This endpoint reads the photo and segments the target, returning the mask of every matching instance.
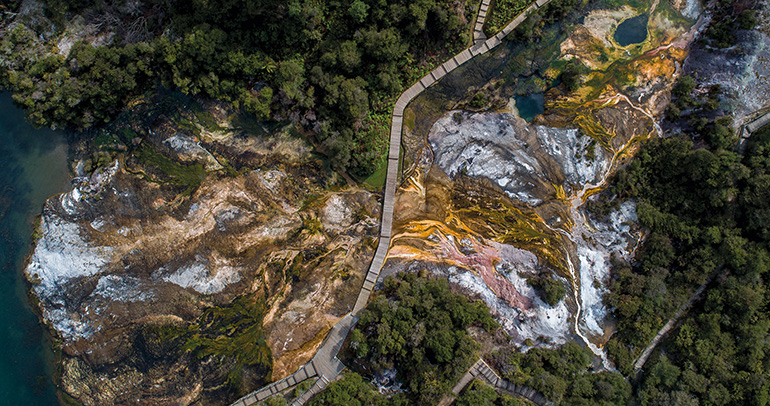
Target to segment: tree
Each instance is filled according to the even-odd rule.
[[[305,79],[304,76],[304,64],[302,59],[293,59],[285,60],[280,62],[276,71],[275,76],[276,83],[280,86],[280,90],[292,101],[297,101],[302,98],[303,95],[301,87]]]
[[[361,0],[354,0],[349,7],[348,12],[351,17],[354,21],[359,24],[363,23],[366,19],[368,14],[369,6]]]
[[[352,121],[356,121],[362,119],[368,112],[368,93],[363,89],[367,82],[358,76],[356,79],[346,79],[340,84],[339,91],[340,91],[338,104],[346,119]]]

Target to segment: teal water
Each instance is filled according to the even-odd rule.
[[[67,146],[61,133],[43,129],[36,130],[24,120],[23,112],[14,106],[8,93],[0,93],[0,195],[0,311],[0,344],[4,348],[0,353],[0,405],[58,405],[52,378],[52,360],[51,343],[47,340],[37,317],[32,311],[27,296],[28,287],[22,273],[26,256],[30,251],[35,216],[41,212],[42,204],[50,196],[66,190],[70,180],[66,162]]]
[[[544,93],[536,93],[525,96],[516,96],[514,101],[519,112],[519,116],[529,123],[538,115],[544,112]]]
[[[622,22],[617,28],[614,35],[614,39],[619,45],[624,46],[643,42],[647,36],[647,32],[648,14],[643,14],[629,19]]]

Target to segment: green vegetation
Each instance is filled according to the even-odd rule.
[[[95,48],[78,42],[67,57],[42,54],[33,46],[38,33],[22,24],[0,42],[0,56],[9,63],[0,72],[0,85],[14,92],[14,99],[27,109],[30,120],[39,126],[66,126],[81,129],[108,122],[131,101],[159,84],[185,93],[227,101],[262,120],[287,117],[303,125],[320,152],[326,154],[333,169],[346,170],[363,180],[378,168],[385,153],[389,116],[394,97],[433,66],[468,43],[468,27],[460,22],[472,14],[477,2],[464,0],[452,4],[436,0],[379,2],[356,0],[335,1],[229,0],[178,2],[153,0],[137,3],[133,9],[109,6],[100,0],[65,1],[46,0],[48,16],[60,25],[75,13],[122,22],[115,26],[116,38],[111,46]]]
[[[492,4],[491,8],[485,22],[484,29],[485,35],[489,38],[500,32],[509,23],[529,6],[533,2],[530,0],[495,0]]]
[[[271,396],[264,401],[258,403],[259,406],[286,406],[288,403],[286,399],[283,395],[279,394]]]
[[[184,194],[192,193],[200,184],[205,179],[207,172],[202,164],[185,165],[171,159],[160,153],[152,146],[147,143],[143,143],[134,153],[137,159],[148,165],[151,168],[156,169],[162,173],[161,177],[152,180],[162,183],[167,179],[170,184],[184,188]]]
[[[573,92],[577,90],[582,85],[583,79],[583,74],[587,73],[589,69],[576,59],[573,59],[567,63],[560,76],[560,77],[562,83],[568,91]]]
[[[592,373],[588,372],[594,355],[589,349],[580,347],[576,342],[572,341],[555,350],[534,348],[525,353],[511,352],[504,352],[494,355],[494,362],[505,378],[517,384],[535,388],[549,400],[563,406],[578,405],[627,405],[631,395],[631,386],[620,374],[611,372]]]
[[[499,394],[496,390],[484,383],[478,380],[474,380],[461,394],[452,405],[461,406],[520,406],[529,405],[533,403],[520,399],[514,398],[504,394]]]
[[[388,398],[376,391],[373,385],[362,378],[359,374],[354,372],[345,374],[343,379],[330,383],[326,389],[314,397],[308,402],[308,406],[391,406],[408,405],[407,401],[401,394]]]
[[[298,398],[307,391],[315,384],[316,380],[317,379],[307,379],[296,385],[292,392],[292,396],[295,398]]]
[[[720,101],[721,89],[719,85],[713,85],[704,92],[695,92],[696,88],[695,78],[687,75],[679,79],[672,90],[673,101],[667,106],[666,119],[678,127],[685,129],[714,149],[732,149],[737,141],[733,130],[729,127],[732,121],[731,117],[722,115],[720,109]]]
[[[228,377],[228,383],[235,386],[239,386],[242,371],[244,366],[269,366],[272,360],[271,355],[262,326],[262,318],[265,310],[263,301],[248,296],[244,296],[235,300],[228,307],[215,307],[207,309],[200,318],[199,322],[188,329],[183,349],[191,351],[195,357],[200,358],[211,356],[235,358],[235,365]]]
[[[445,279],[429,279],[410,273],[403,273],[396,277],[389,277],[385,280],[383,290],[376,293],[361,316],[350,338],[350,346],[358,359],[364,362],[376,373],[395,368],[399,380],[408,391],[409,399],[418,404],[435,404],[471,365],[477,357],[478,346],[466,331],[470,325],[479,325],[490,331],[497,327],[486,306],[479,301],[472,302],[462,295],[451,292]]]
[[[643,405],[676,402],[680,404],[767,405],[770,401],[766,383],[770,377],[770,356],[770,345],[766,338],[770,330],[770,317],[766,297],[770,267],[770,220],[770,200],[767,195],[770,188],[770,128],[766,127],[751,137],[745,156],[737,158],[734,153],[721,152],[738,162],[732,170],[737,174],[732,185],[722,185],[722,195],[713,196],[712,200],[721,201],[721,208],[703,213],[710,225],[694,223],[693,228],[699,229],[693,244],[698,251],[689,253],[688,259],[696,255],[709,263],[707,270],[715,267],[720,275],[709,287],[703,300],[690,311],[679,329],[673,332],[647,364],[639,390],[640,400]],[[713,171],[692,175],[704,177],[706,182],[730,176],[715,176]],[[687,153],[700,155],[713,154],[698,150]],[[679,222],[690,222],[686,216]]]
[[[103,47],[95,48],[80,42],[73,45],[68,58],[57,55],[38,57],[29,52],[36,33],[20,24],[0,42],[0,56],[12,66],[0,71],[0,85],[14,91],[13,99],[27,111],[28,117],[36,126],[68,126],[83,128],[108,122],[121,110],[129,97],[135,97],[146,88],[152,75],[152,48],[145,44],[129,45],[111,48]]]
[[[489,103],[489,99],[484,91],[478,91],[471,100],[468,104],[468,107],[475,109],[481,109],[486,107]]]
[[[372,187],[377,189],[382,188],[385,184],[387,177],[387,166],[386,161],[384,158],[381,163],[378,165],[378,169],[376,170],[364,180],[364,184],[365,183]]]
[[[242,375],[246,369],[256,370],[268,378],[272,362],[272,357],[262,325],[262,320],[265,310],[263,299],[256,299],[251,296],[241,296],[227,306],[207,308],[195,323],[189,326],[163,325],[145,327],[141,334],[145,349],[151,357],[160,358],[171,356],[178,352],[189,352],[197,359],[210,358],[228,368],[227,383],[233,393],[243,395],[255,382],[242,382]]]
[[[13,12],[17,11],[19,6],[20,6],[21,2],[20,0],[4,0],[0,6],[0,13],[9,12]]]
[[[754,28],[757,23],[757,15],[756,11],[737,4],[733,1],[729,0],[718,0],[715,5],[711,10],[713,16],[713,20],[708,26],[705,32],[705,39],[709,45],[718,48],[727,48],[735,45],[737,40],[736,35],[736,30],[750,30]]]
[[[343,380],[333,383],[311,401],[310,405],[401,405],[412,404],[427,405],[436,404],[471,365],[477,356],[478,345],[465,330],[472,325],[482,326],[490,333],[498,328],[482,302],[471,302],[464,296],[452,293],[445,279],[428,278],[426,274],[401,273],[396,277],[391,276],[386,279],[384,289],[378,292],[362,314],[350,337],[350,349],[357,358],[349,365],[356,365],[370,373],[378,374],[395,368],[399,380],[407,391],[388,398],[374,391],[372,385],[355,373],[347,374]],[[631,387],[620,374],[608,372],[592,373],[591,368],[594,357],[591,351],[572,341],[558,349],[533,348],[524,354],[510,348],[498,350],[491,355],[492,362],[505,378],[518,384],[536,389],[558,404],[567,405],[626,405],[631,397]],[[486,385],[475,383],[456,400],[458,405],[530,405],[529,401],[498,394]]]
[[[612,308],[618,323],[618,332],[607,347],[615,355],[620,371],[630,373],[629,361],[636,356],[679,306],[688,300],[693,290],[727,262],[746,260],[748,248],[737,225],[735,201],[750,172],[740,161],[740,157],[733,152],[722,150],[693,149],[693,143],[680,137],[667,139],[651,141],[637,156],[627,169],[618,171],[613,182],[613,190],[621,199],[634,198],[637,202],[637,210],[640,224],[649,229],[649,234],[637,260],[640,265],[633,267],[619,262],[614,268],[610,292],[604,299]],[[633,353],[628,354],[617,345],[621,343]]]
[[[735,151],[736,137],[729,128],[732,119],[720,110],[719,87],[703,87],[695,78],[685,76],[676,84],[664,127],[674,127],[679,134],[670,138],[649,141],[627,168],[618,170],[595,212],[604,215],[610,207],[630,198],[636,200],[639,223],[649,231],[633,265],[615,259],[606,302],[613,310],[618,330],[606,347],[621,372],[629,376],[633,371],[633,362],[656,333],[670,318],[678,307],[689,300],[698,286],[705,286],[705,293],[657,348],[645,365],[636,391],[640,405],[678,404],[765,405],[770,403],[766,382],[770,379],[770,349],[767,338],[770,328],[770,315],[766,298],[770,272],[770,128],[764,128],[751,136],[743,156]]]
[[[556,305],[560,301],[564,298],[566,291],[562,283],[546,275],[542,276],[538,276],[527,278],[527,283],[534,288],[543,301],[552,306]]]

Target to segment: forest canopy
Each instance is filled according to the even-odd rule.
[[[74,14],[79,13],[93,23],[108,22],[115,32],[110,45],[96,48],[79,41],[67,52],[45,54],[35,47],[36,38],[47,28],[38,24],[20,24],[0,41],[0,53],[5,65],[0,74],[0,85],[14,92],[14,99],[27,110],[34,125],[83,129],[110,121],[129,102],[160,85],[183,92],[226,101],[262,119],[288,119],[302,124],[319,151],[327,155],[333,167],[363,177],[375,170],[385,152],[389,112],[396,96],[408,85],[469,42],[469,23],[479,2],[472,0],[445,2],[436,0],[408,1],[345,0],[341,1],[216,0],[127,2],[99,0],[45,0],[46,14],[61,32]]]
[[[418,404],[435,404],[473,363],[477,356],[478,345],[467,332],[468,327],[476,325],[489,331],[498,328],[488,309],[481,301],[470,301],[467,297],[451,291],[445,279],[428,278],[412,273],[403,273],[396,277],[386,277],[382,291],[377,292],[365,309],[350,337],[350,345],[359,362],[365,362],[375,374],[395,368],[399,380],[408,391],[411,399]]]

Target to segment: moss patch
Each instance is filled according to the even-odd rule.
[[[158,152],[155,148],[147,143],[143,143],[135,152],[134,155],[139,161],[161,172],[162,175],[160,179],[153,179],[153,181],[160,183],[168,183],[185,188],[187,193],[192,193],[207,176],[207,172],[202,164],[185,165],[171,159]]]
[[[228,305],[211,307],[204,311],[196,323],[188,326],[171,325],[155,326],[147,326],[143,332],[145,342],[151,343],[155,353],[150,355],[164,356],[178,351],[190,352],[193,357],[200,360],[212,356],[220,359],[223,363],[232,365],[227,374],[226,383],[234,392],[242,393],[246,383],[242,382],[242,376],[245,368],[251,367],[266,370],[268,379],[272,365],[272,353],[267,343],[262,323],[266,309],[264,299],[246,295],[238,298]]]
[[[387,175],[387,159],[382,159],[377,170],[375,171],[369,176],[363,182],[374,188],[379,189],[384,187]]]

